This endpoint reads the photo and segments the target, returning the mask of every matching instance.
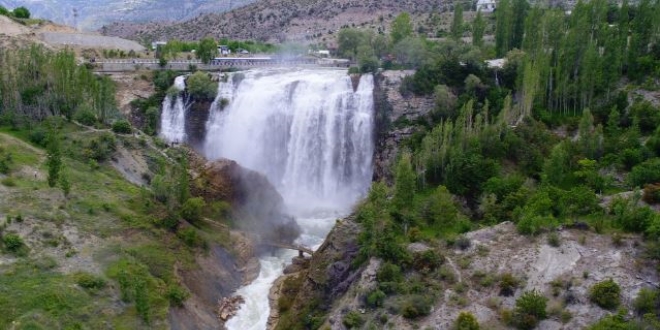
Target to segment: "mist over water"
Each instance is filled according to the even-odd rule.
[[[167,95],[163,101],[160,128],[161,126],[160,135],[161,137],[168,142],[182,143],[186,140],[185,119],[185,115],[189,105],[184,99],[182,92],[175,95]],[[181,92],[185,90],[185,76],[179,76],[175,78],[174,87]]]
[[[207,125],[207,134],[204,151],[208,159],[226,158],[235,160],[242,166],[265,174],[283,197],[288,212],[294,217],[303,231],[297,243],[316,249],[321,244],[337,218],[347,215],[355,202],[366,193],[372,178],[373,132],[373,77],[369,75],[362,76],[356,91],[345,70],[312,69],[264,69],[233,74],[219,85],[218,97],[213,104]],[[238,290],[237,294],[243,296],[246,302],[235,317],[225,324],[230,329],[265,330],[270,310],[268,296],[271,285],[282,273],[285,266],[297,252],[281,250],[270,256],[260,258],[261,268],[259,276],[253,283]]]

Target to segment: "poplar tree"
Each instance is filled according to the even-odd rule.
[[[482,14],[480,10],[479,10],[472,24],[472,44],[477,47],[483,47],[483,37],[485,30],[486,24]]]
[[[450,30],[450,34],[451,38],[457,41],[460,40],[463,34],[463,6],[458,2],[455,6],[452,24]]]

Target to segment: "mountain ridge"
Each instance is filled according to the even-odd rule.
[[[367,1],[341,0],[326,1],[318,0],[261,0],[228,12],[205,14],[183,22],[175,23],[164,22],[144,24],[138,24],[123,22],[116,22],[103,27],[101,31],[103,34],[139,40],[163,40],[172,39],[195,40],[209,36],[217,38],[250,39],[272,42],[283,42],[287,41],[298,42],[322,42],[335,38],[330,36],[341,28],[347,26],[369,28],[383,33],[395,16],[404,11],[411,13],[415,21],[421,21],[421,18],[430,17],[434,14],[453,10],[448,2],[443,3],[433,0],[422,0],[418,1],[408,0],[399,1],[393,0],[371,0]],[[419,23],[416,28],[424,24]]]
[[[25,6],[36,16],[85,30],[95,30],[108,23],[117,21],[132,22],[166,21],[175,22],[190,19],[204,13],[228,11],[251,3],[256,0],[185,0],[181,1],[169,0],[107,0],[102,2],[86,0],[51,0],[47,1],[31,0],[0,0],[0,5],[10,8]]]

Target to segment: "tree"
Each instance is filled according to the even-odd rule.
[[[29,19],[31,15],[30,11],[27,8],[23,7],[18,7],[13,10],[13,14],[16,18]]]
[[[200,41],[199,46],[196,53],[197,58],[201,60],[204,64],[208,64],[216,56],[217,50],[217,45],[216,41],[212,38],[205,38]]]
[[[57,133],[52,129],[49,133],[48,140],[47,153],[47,157],[46,164],[48,168],[48,185],[51,187],[55,187],[59,180],[60,176],[60,172],[62,167],[62,163],[60,145],[59,137]]]
[[[59,178],[59,184],[65,196],[68,197],[70,193],[71,189],[71,183],[68,178],[68,173],[67,175],[66,171],[61,171]]]
[[[343,28],[345,29],[341,29],[338,35],[338,50],[340,54],[353,60],[355,60],[358,56],[358,50],[361,45],[367,45],[369,42],[369,35],[365,32],[355,29]]]
[[[405,210],[410,208],[412,204],[416,189],[416,176],[411,163],[411,153],[408,151],[404,151],[397,164],[395,172],[395,187],[393,200],[393,204],[397,210]]]
[[[480,10],[479,10],[472,24],[472,44],[477,47],[483,46],[483,38],[485,30],[486,24],[485,20],[484,20]]]
[[[396,45],[400,41],[407,37],[412,36],[413,32],[413,27],[411,21],[410,15],[406,12],[405,12],[398,15],[394,20],[391,25],[391,30],[390,34],[393,44]]]
[[[210,76],[206,73],[199,71],[191,75],[186,81],[188,93],[194,98],[200,100],[212,100],[216,97],[218,86],[218,84],[213,82]]]
[[[453,39],[459,41],[463,34],[463,6],[459,4],[455,4],[455,8],[453,16],[453,20],[450,29],[450,35]]]
[[[496,31],[495,35],[496,47],[496,54],[500,57],[504,56],[511,48],[510,41],[513,27],[512,20],[513,12],[510,0],[501,0],[498,5],[496,13]]]
[[[8,9],[5,7],[0,5],[0,15],[2,15],[7,16],[9,13]]]

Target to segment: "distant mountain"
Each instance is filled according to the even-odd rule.
[[[55,22],[72,26],[85,30],[94,30],[112,22],[137,22],[141,23],[156,21],[176,22],[191,19],[201,14],[223,12],[242,7],[257,0],[0,0],[0,5],[10,8],[25,6],[32,12],[34,16],[51,20]]]
[[[339,29],[346,26],[372,29],[376,31],[385,32],[393,18],[404,10],[411,13],[414,19],[416,31],[434,31],[439,28],[437,23],[432,23],[434,13],[441,13],[450,10],[452,2],[437,0],[261,0],[228,12],[201,15],[186,21],[174,23],[162,22],[143,24],[120,22],[105,26],[102,30],[103,34],[139,40],[166,40],[174,38],[185,40],[194,40],[209,36],[219,38],[226,37],[238,39],[252,39],[275,42],[291,41],[298,42],[328,42],[335,39],[333,35]]]

